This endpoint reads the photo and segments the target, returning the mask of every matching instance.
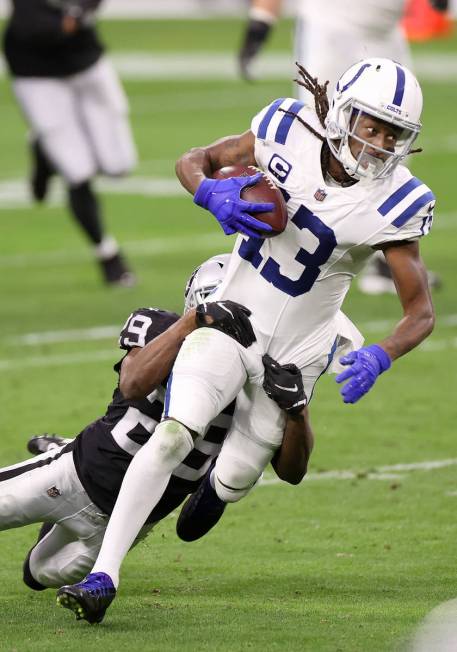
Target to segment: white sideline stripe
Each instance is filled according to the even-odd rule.
[[[375,332],[387,330],[393,326],[395,322],[394,320],[374,320],[363,323],[357,326],[364,332]],[[443,327],[452,327],[457,326],[457,314],[452,314],[445,316],[438,316],[437,325]]]
[[[144,196],[149,197],[167,197],[184,196],[188,194],[175,177],[168,178],[136,176],[116,179],[104,178],[97,179],[96,186],[99,191],[108,194]],[[7,210],[26,208],[36,206],[32,200],[26,178],[0,180],[0,209]],[[46,202],[48,206],[63,206],[66,202],[64,187],[60,179],[56,177],[50,187],[49,196]]]
[[[47,356],[39,356],[29,357],[23,360],[15,359],[6,359],[0,360],[0,371],[14,371],[26,368],[39,368],[89,363],[110,360],[114,362],[122,356],[122,352],[111,349],[110,350],[82,353],[54,354]]]
[[[50,344],[66,342],[73,342],[94,341],[114,338],[118,339],[120,332],[120,327],[114,325],[110,326],[103,326],[84,329],[76,329],[30,333],[19,336],[8,338],[7,342],[11,344],[17,344],[31,346],[45,344]]]
[[[386,466],[381,466],[369,472],[346,470],[333,470],[319,473],[319,472],[310,473],[305,476],[304,480],[312,481],[329,480],[348,480],[359,479],[363,480],[367,479],[372,480],[399,480],[405,477],[398,472],[431,471],[457,465],[457,458],[451,458],[449,459],[392,465]],[[262,478],[260,485],[272,485],[284,482],[275,476],[269,478]]]
[[[100,178],[96,180],[96,186],[98,190],[106,194],[142,196],[147,197],[184,197],[189,195],[176,178],[166,178],[150,176],[132,176],[125,178],[114,179],[106,178]],[[26,178],[12,178],[0,180],[0,210],[10,210],[37,207],[31,198]],[[453,229],[457,229],[457,212],[442,212],[437,211],[433,225],[433,231]],[[64,187],[60,179],[56,178],[51,185],[46,205],[54,207],[59,206],[64,206],[66,202]],[[457,150],[457,135],[456,137],[456,152]]]
[[[24,368],[58,366],[89,363],[112,358],[114,360],[116,356],[116,348],[111,350],[92,352],[71,354],[50,354],[46,356],[40,356],[28,357],[24,359],[0,359],[0,371],[13,371]],[[67,331],[67,336],[58,334],[56,340],[52,339],[54,334],[52,333],[32,334],[9,339],[9,343],[32,345],[57,342],[82,341],[71,339],[79,331]],[[457,349],[457,338],[450,340],[438,340],[434,342],[430,342],[428,346],[422,345],[418,347],[418,350],[426,353],[451,349]],[[109,337],[114,339],[119,333],[119,327],[105,327],[109,333]],[[102,328],[99,333],[95,335],[92,339],[105,339]],[[122,351],[117,351],[118,358],[122,355]],[[26,339],[19,340],[21,337]]]
[[[164,52],[139,51],[135,52],[111,52],[110,57],[122,79],[134,81],[165,80],[218,80],[225,79],[240,80],[239,71],[235,52],[206,51],[202,52]],[[457,76],[457,61],[452,53],[415,55],[414,68],[420,80],[434,83],[441,82],[453,82]],[[278,51],[271,53],[265,53],[254,62],[253,71],[255,76],[261,79],[293,79],[295,75],[294,57],[291,51]],[[4,59],[0,59],[0,78],[5,75]]]
[[[188,252],[191,242],[193,251],[213,249],[226,250],[228,242],[223,234],[217,231],[213,233],[199,234],[197,239],[191,235],[167,238],[159,237],[154,239],[138,241],[123,242],[121,247],[131,254],[139,255],[143,254],[148,256],[173,253]],[[94,257],[88,249],[60,250],[50,252],[43,252],[27,254],[17,254],[0,256],[0,268],[24,267],[73,264],[90,260]]]
[[[120,325],[105,325],[103,326],[93,327],[82,329],[55,330],[51,331],[33,332],[7,338],[6,339],[7,344],[34,346],[34,345],[49,344],[64,342],[76,342],[91,341],[118,338],[120,331]],[[359,327],[362,332],[377,332],[382,330],[386,330],[393,325],[394,321],[376,321],[359,324]],[[454,338],[450,340],[434,340],[424,342],[421,346],[423,349],[428,347],[435,350],[439,347],[446,346],[450,343],[454,342]],[[457,313],[439,318],[439,325],[443,327],[452,327],[457,326]],[[455,343],[451,346],[457,346]]]

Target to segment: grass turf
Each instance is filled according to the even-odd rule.
[[[396,363],[393,370],[380,379],[375,390],[356,406],[343,406],[332,378],[323,378],[311,408],[317,437],[310,472],[353,469],[351,479],[316,477],[296,487],[278,484],[260,487],[247,499],[229,508],[220,526],[205,539],[192,545],[176,540],[173,519],[166,519],[146,542],[131,553],[125,565],[119,596],[101,627],[89,627],[54,606],[53,591],[34,595],[20,583],[21,562],[35,535],[36,526],[2,533],[0,583],[0,649],[7,651],[130,649],[135,650],[292,650],[327,651],[403,650],[411,631],[432,607],[454,596],[455,474],[452,466],[431,470],[404,471],[373,480],[370,474],[380,466],[455,458],[455,426],[454,371],[457,363],[455,313],[455,153],[449,145],[456,140],[454,113],[457,97],[455,82],[425,82],[424,153],[414,158],[413,171],[433,188],[438,198],[436,227],[422,245],[426,263],[443,277],[444,287],[435,297],[438,321],[428,349],[418,350]],[[185,197],[152,197],[103,194],[107,222],[124,246],[138,274],[140,285],[132,291],[108,290],[101,286],[85,244],[62,207],[1,209],[0,269],[1,323],[0,359],[2,404],[0,461],[3,466],[24,459],[27,435],[45,430],[73,434],[103,411],[112,390],[114,376],[110,368],[117,356],[116,338],[26,346],[18,337],[28,333],[122,324],[132,309],[143,304],[181,310],[183,285],[191,269],[208,255],[230,248],[231,240],[220,235],[215,224]],[[172,178],[175,157],[191,146],[248,128],[251,116],[270,99],[290,93],[288,79],[247,85],[240,81],[179,81],[126,83],[141,161],[136,175]],[[232,51],[242,30],[240,21],[145,22],[104,24],[103,33],[112,50],[167,51]],[[27,164],[24,146],[25,129],[5,80],[0,81],[2,116],[1,181],[24,176]],[[344,308],[372,342],[387,332],[372,322],[399,319],[399,304],[394,297],[365,297],[353,289]],[[286,50],[290,42],[290,23],[281,24],[268,48]],[[416,47],[416,52],[455,52],[455,39]]]

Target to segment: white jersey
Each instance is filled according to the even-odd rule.
[[[339,28],[343,26],[348,28],[378,35],[386,34],[395,29],[403,14],[406,0],[298,0],[298,15],[314,24],[323,24],[327,27]]]
[[[250,308],[260,344],[279,362],[292,360],[301,367],[311,363],[323,352],[331,349],[335,335],[335,320],[354,276],[373,252],[373,247],[389,242],[418,239],[430,231],[433,217],[434,195],[427,186],[411,174],[407,168],[399,165],[388,178],[366,183],[359,182],[349,187],[327,184],[322,175],[320,157],[322,142],[295,118],[280,110],[285,109],[297,114],[317,131],[322,130],[314,111],[292,98],[275,100],[252,120],[252,130],[255,135],[255,156],[259,166],[282,190],[287,202],[289,220],[284,233],[269,239],[257,239],[238,236],[225,279],[215,296],[236,301]]]

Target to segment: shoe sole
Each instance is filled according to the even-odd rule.
[[[95,624],[99,623],[103,620],[104,614],[97,620],[90,620],[87,614],[82,606],[75,597],[71,595],[66,593],[62,593],[61,595],[57,596],[56,601],[57,605],[70,610],[75,614],[77,620],[85,619],[91,624]]]

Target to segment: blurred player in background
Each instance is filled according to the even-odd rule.
[[[195,147],[181,157],[176,168],[181,183],[194,197],[195,203],[213,214],[227,235],[239,232],[225,279],[211,298],[235,301],[250,308],[256,341],[246,349],[220,331],[202,328],[188,335],[176,359],[168,385],[164,416],[153,437],[136,455],[125,476],[97,561],[86,581],[60,591],[72,590],[86,610],[105,611],[114,597],[122,561],[150,510],[160,499],[172,473],[221,409],[237,397],[232,427],[223,446],[231,453],[216,467],[213,479],[215,493],[222,502],[236,502],[253,486],[283,440],[284,414],[264,390],[264,355],[269,355],[281,365],[292,361],[301,371],[305,402],[311,400],[317,380],[330,365],[339,341],[338,315],[352,280],[375,249],[382,249],[395,281],[403,316],[390,333],[378,343],[353,350],[339,360],[345,370],[337,377],[344,403],[357,403],[374,385],[380,375],[390,369],[392,362],[418,345],[434,328],[434,312],[418,241],[431,230],[435,197],[429,188],[399,163],[410,153],[421,127],[422,93],[416,78],[408,69],[388,59],[372,58],[356,63],[340,79],[330,108],[325,86],[321,85],[301,67],[301,82],[315,100],[313,108],[291,98],[276,99],[253,118],[250,129],[239,135],[222,138],[206,147]],[[261,221],[261,213],[274,207],[270,204],[244,202],[241,190],[255,183],[262,175],[217,179],[214,171],[229,165],[256,166],[279,186],[287,202],[288,221],[284,231],[272,238],[263,237],[268,225]]]
[[[30,128],[30,145],[32,161],[31,184],[32,195],[37,202],[45,201],[51,176],[56,173],[63,178],[67,188],[70,211],[93,246],[104,280],[110,284],[132,286],[136,281],[124,259],[114,238],[105,232],[99,203],[92,186],[93,180],[98,173],[114,176],[120,176],[130,172],[136,162],[136,152],[128,119],[128,103],[118,78],[110,62],[104,55],[104,49],[95,30],[94,13],[102,0],[12,0],[12,11],[4,32],[3,49],[12,80],[13,91]]]
[[[327,89],[328,97],[332,96],[337,80],[354,62],[369,57],[387,57],[412,69],[411,51],[400,23],[408,0],[296,0],[297,16],[295,35],[295,60],[322,82],[329,81]],[[252,78],[251,68],[256,57],[269,35],[281,12],[283,0],[252,0],[249,12],[249,19],[238,56],[241,75],[248,80]],[[374,254],[358,281],[358,288],[366,294],[396,293],[390,270],[382,255]],[[431,287],[438,287],[442,284],[436,273],[428,271],[428,279]],[[306,92],[303,86],[298,85],[298,96],[301,101],[306,101]],[[445,0],[429,0],[433,6],[442,5],[442,10],[448,7]]]

